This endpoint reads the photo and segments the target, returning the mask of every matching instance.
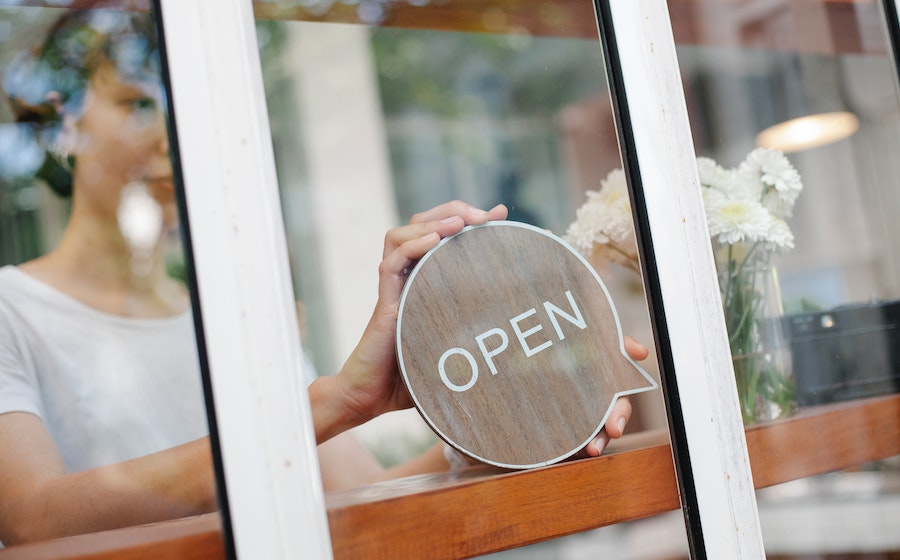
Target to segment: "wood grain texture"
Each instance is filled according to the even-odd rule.
[[[900,395],[891,395],[806,409],[791,418],[749,428],[746,434],[755,487],[760,488],[804,477],[847,468],[900,454]]]
[[[816,53],[861,53],[886,55],[887,40],[872,40],[884,36],[880,12],[876,0],[785,0],[781,2],[755,3],[751,0],[669,0],[668,5],[676,43],[680,45],[697,45],[736,48],[756,48]],[[402,1],[390,2],[380,26],[422,30],[532,35],[597,39],[597,25],[592,2],[585,0],[547,0],[540,2],[525,0],[444,0],[418,7]],[[264,2],[255,0],[254,8],[257,18],[318,22],[362,24],[356,6],[334,1],[324,12],[321,6],[305,6],[298,2]],[[149,0],[72,0],[68,7],[89,8],[102,5],[144,11],[149,8]],[[59,3],[45,0],[17,0],[16,6],[59,7]]]
[[[380,497],[376,502],[361,503],[351,496],[329,496],[329,517],[336,558],[461,558],[533,543],[554,536],[560,536],[626,520],[644,517],[677,508],[679,503],[669,446],[657,446],[623,454],[562,464],[529,471],[502,473],[487,467],[476,467],[450,487],[442,487],[442,477],[424,477],[403,482],[393,498]],[[635,472],[654,473],[653,477],[637,476]]]
[[[189,560],[224,559],[225,553],[221,530],[221,519],[218,512],[170,521],[65,538],[45,542],[0,549],[0,557],[4,560],[134,560],[167,559]]]
[[[666,431],[656,431],[629,435],[611,445],[609,454],[598,458],[575,460],[544,468],[512,472],[488,466],[474,467],[458,472],[412,477],[327,495],[326,503],[336,559],[455,558],[485,554],[615,523],[651,516],[680,507]],[[807,409],[790,418],[748,428],[747,435],[755,486],[762,487],[825,472],[829,472],[900,454],[900,394]],[[218,515],[205,516],[87,535],[0,550],[0,560],[177,559],[224,559]]]
[[[445,440],[478,460],[502,467],[523,468],[552,464],[579,451],[599,432],[617,396],[657,388],[654,380],[626,355],[613,303],[596,273],[576,252],[550,233],[517,222],[493,222],[447,239],[421,260],[410,275],[400,305],[397,331],[398,359],[409,391],[426,422]]]
[[[678,507],[678,496],[666,432],[627,435],[612,455],[511,474],[477,467],[463,474],[418,477],[359,491],[331,494],[327,500],[336,558],[395,558],[399,555],[447,558],[487,553],[605,525],[661,513]],[[808,409],[791,418],[748,428],[747,437],[755,486],[759,488],[821,473],[833,471],[900,454],[900,394]],[[600,500],[605,506],[599,510],[589,508],[584,501]],[[353,533],[368,524],[373,531],[363,537]]]
[[[886,41],[872,41],[872,37],[883,37],[882,23],[877,3],[873,0],[787,0],[761,3],[750,0],[668,0],[669,10],[676,44],[781,50],[824,53],[857,53],[886,54]],[[533,35],[597,39],[597,26],[592,2],[585,0],[548,0],[537,2],[526,0],[446,0],[419,6],[396,2],[389,4],[380,26],[424,30]],[[293,5],[255,2],[255,11],[259,18],[346,23],[360,23],[356,7],[337,2],[324,11]]]

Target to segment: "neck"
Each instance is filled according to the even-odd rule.
[[[93,308],[116,315],[136,317],[164,317],[176,315],[187,309],[188,301],[183,287],[167,275],[159,244],[146,254],[137,254],[128,247],[117,226],[97,220],[80,219],[74,214],[57,248],[47,255],[21,266],[22,270]]]
[[[89,219],[79,219],[74,215],[66,229],[58,247],[53,253],[63,264],[67,264],[71,267],[70,271],[73,276],[87,276],[107,289],[125,289],[148,288],[165,277],[165,269],[159,244],[147,251],[138,252],[129,247],[116,224],[111,224]]]

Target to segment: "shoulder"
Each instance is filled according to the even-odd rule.
[[[21,296],[30,291],[29,284],[33,282],[29,280],[28,275],[21,271],[18,267],[11,265],[0,266],[0,302],[7,302],[12,304],[20,300]]]
[[[21,274],[14,266],[4,266],[0,268],[0,329],[8,325],[12,318],[13,311],[16,307],[16,302],[21,301],[21,289],[16,275]]]
[[[11,267],[2,267],[0,271],[0,414],[8,412],[28,412],[41,417],[41,407],[38,395],[38,383],[32,360],[33,354],[29,341],[33,339],[25,319],[25,313],[21,308],[22,294],[15,275],[18,271]]]
[[[14,266],[0,267],[0,355],[0,361],[5,363],[14,355],[20,355],[27,346],[31,337],[30,333],[29,320],[32,314],[30,310],[34,307],[34,298],[28,286],[28,277]]]
[[[15,283],[15,279],[17,275],[21,273],[16,266],[10,265],[0,266],[0,285],[4,285],[8,284]]]
[[[40,299],[40,287],[37,282],[16,267],[7,265],[0,268],[0,324],[14,322],[29,312],[28,309],[34,306]]]

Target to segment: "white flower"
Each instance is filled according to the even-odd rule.
[[[607,243],[609,239],[598,239],[598,232],[595,232],[595,228],[590,224],[583,207],[577,211],[577,219],[570,224],[563,238],[584,256],[590,255],[594,243]]]
[[[752,183],[759,185],[760,193],[760,201],[776,216],[782,218],[790,217],[795,203],[803,187],[800,175],[782,152],[761,148],[757,148],[750,153],[738,169],[738,174],[747,184]]]
[[[697,164],[701,186],[724,192],[728,192],[733,189],[735,179],[733,171],[724,168],[710,158],[702,157],[697,157]]]
[[[735,199],[716,195],[707,197],[706,210],[709,229],[711,238],[718,238],[719,243],[732,244],[745,241],[752,242],[763,240],[768,233],[771,225],[772,219],[768,211],[758,202],[750,200]]]
[[[766,193],[766,187],[760,182],[759,173],[742,164],[734,172],[734,182],[730,194],[732,198],[740,199],[757,202],[762,202]]]
[[[635,245],[632,217],[624,172],[616,168],[601,183],[601,189],[597,191],[586,191],[587,201],[576,211],[576,219],[569,227],[563,238],[586,257],[592,254],[594,243],[602,244],[615,243],[625,246]]]
[[[759,148],[752,151],[737,168],[724,168],[710,158],[697,158],[698,171],[711,239],[721,244],[762,243],[766,250],[785,251],[794,247],[794,238],[786,222],[803,187],[799,174],[782,152]],[[576,219],[569,227],[563,238],[585,256],[599,262],[618,262],[637,270],[635,237],[625,175],[620,168],[607,174],[598,191],[587,191],[587,201],[576,211]]]
[[[788,225],[783,219],[771,218],[769,229],[764,238],[770,249],[772,249],[784,252],[794,247],[794,237]]]
[[[710,187],[705,186],[700,190],[703,198],[704,206],[707,210],[707,214],[710,207],[717,207],[722,205],[731,198],[726,192]]]
[[[599,193],[600,202],[606,209],[606,222],[604,229],[610,239],[620,244],[633,242],[634,238],[633,220],[625,175],[621,169],[615,169],[607,175],[606,179],[601,182],[602,187]]]

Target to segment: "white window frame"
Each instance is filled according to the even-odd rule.
[[[173,102],[204,335],[227,498],[226,540],[232,536],[238,558],[328,558],[331,550],[308,399],[302,387],[301,357],[284,232],[251,1],[247,0],[160,0],[169,61]],[[666,0],[600,0],[615,35],[629,118],[625,157],[646,203],[645,236],[651,237],[644,264],[651,289],[659,290],[655,318],[666,339],[658,341],[661,355],[674,373],[667,391],[679,394],[669,408],[684,433],[672,433],[676,458],[698,483],[689,491],[698,511],[686,512],[694,552],[713,558],[764,558],[755,497],[716,277],[701,198],[689,124]]]
[[[308,398],[305,388],[293,292],[251,0],[161,0],[160,4],[171,87],[178,153],[184,184],[202,328],[216,421],[213,437],[219,447],[225,492],[223,531],[229,553],[241,558],[330,558],[332,554]]]
[[[639,180],[648,223],[637,225],[651,238],[642,240],[647,290],[657,290],[659,308],[652,309],[656,334],[669,340],[658,340],[664,375],[671,369],[665,395],[670,414],[670,428],[682,499],[695,502],[684,508],[693,553],[711,558],[753,559],[765,557],[753,484],[721,300],[700,188],[695,155],[670,18],[665,0],[607,0],[627,108],[627,134],[622,146],[627,169],[636,163],[637,173],[629,169],[632,181]]]

